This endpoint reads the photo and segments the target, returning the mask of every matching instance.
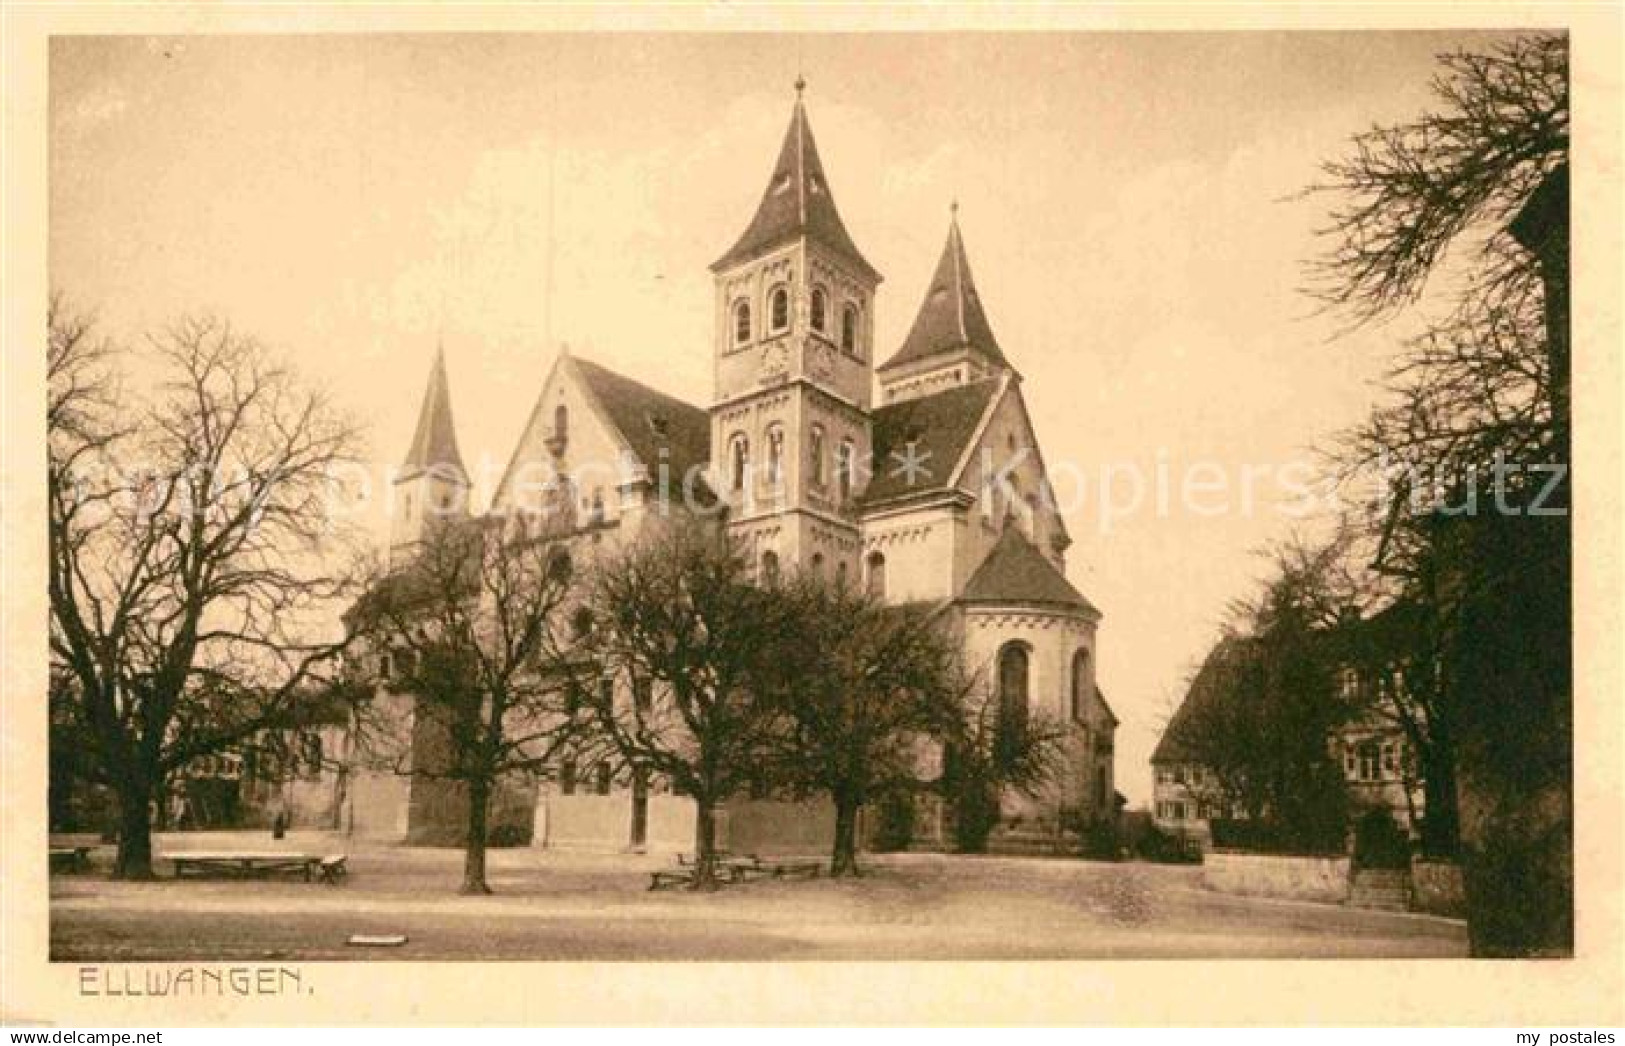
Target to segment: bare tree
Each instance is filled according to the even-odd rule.
[[[116,876],[151,878],[151,804],[163,781],[198,757],[230,749],[270,724],[287,721],[291,709],[317,689],[345,641],[316,639],[319,618],[346,580],[330,566],[344,548],[330,506],[332,468],[353,454],[357,433],[318,393],[307,390],[258,343],[213,319],[185,319],[149,341],[156,386],[148,400],[138,399],[120,387],[121,367],[131,355],[94,335],[92,324],[55,299],[49,316],[48,476],[50,641],[53,664],[65,673],[81,735],[91,741],[97,774],[117,795],[121,811]]]
[[[977,673],[962,675],[956,689],[955,718],[943,748],[943,767],[938,786],[952,808],[956,848],[965,853],[985,853],[989,837],[1001,818],[1002,797],[1008,792],[1034,796],[1051,784],[1064,766],[1067,726],[1043,715],[1034,715],[1006,700]]]
[[[349,614],[352,625],[377,649],[389,652],[396,669],[395,685],[414,698],[419,743],[395,753],[395,769],[419,778],[456,781],[466,800],[463,894],[490,894],[485,869],[492,796],[504,781],[544,770],[564,748],[578,738],[585,721],[573,702],[568,660],[576,655],[565,612],[573,596],[573,569],[565,543],[535,538],[505,536],[497,523],[449,521],[433,529],[405,567],[380,580]]]
[[[958,663],[939,614],[924,606],[885,606],[869,595],[807,575],[788,587],[787,595],[794,605],[796,643],[786,644],[781,681],[793,725],[783,763],[784,777],[803,788],[828,794],[837,810],[830,868],[831,876],[858,875],[857,834],[859,810],[882,799],[909,800],[936,782],[924,751],[953,734],[958,710]]]
[[[600,733],[636,775],[659,775],[696,803],[696,889],[715,888],[716,814],[720,805],[761,775],[772,750],[781,746],[788,716],[777,701],[782,651],[794,639],[792,606],[779,592],[753,583],[748,562],[725,534],[698,521],[674,520],[659,533],[601,564],[594,573],[589,601],[593,615],[590,671],[576,670],[578,700],[593,709]],[[619,681],[631,701],[618,700],[605,680]]]
[[[1329,247],[1314,268],[1316,295],[1365,323],[1413,303],[1454,253],[1467,271],[1452,311],[1406,348],[1393,376],[1393,401],[1349,436],[1345,457],[1352,469],[1395,466],[1397,474],[1372,523],[1381,547],[1375,565],[1438,625],[1437,724],[1450,724],[1473,953],[1483,955],[1568,954],[1572,949],[1572,713],[1571,544],[1569,518],[1568,46],[1561,35],[1529,35],[1477,53],[1446,55],[1435,88],[1439,106],[1410,123],[1357,135],[1351,155],[1326,165],[1327,182],[1315,189],[1340,201],[1325,232]]]
[[[1329,738],[1356,711],[1343,697],[1339,683],[1344,631],[1360,621],[1351,578],[1343,573],[1340,541],[1318,546],[1295,539],[1266,550],[1271,570],[1257,596],[1233,603],[1228,633],[1193,679],[1189,712],[1180,726],[1180,741],[1193,760],[1211,773],[1206,799],[1222,808],[1240,808],[1261,834],[1259,843],[1314,850],[1342,846],[1347,804],[1341,769],[1329,750]]]

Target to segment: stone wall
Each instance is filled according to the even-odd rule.
[[[826,854],[832,847],[834,835],[834,806],[826,799],[813,799],[803,802],[770,800],[750,801],[735,801],[728,803],[719,827],[718,846],[738,853],[789,854],[797,853]]]
[[[1234,894],[1341,904],[1347,900],[1350,888],[1350,863],[1348,857],[1325,857],[1260,854],[1213,850],[1204,857],[1203,882],[1209,889]]]
[[[1411,866],[1412,886],[1412,905],[1417,910],[1431,914],[1459,918],[1465,917],[1466,911],[1464,884],[1460,866],[1454,862],[1414,859]]]

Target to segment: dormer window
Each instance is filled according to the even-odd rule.
[[[857,355],[858,322],[859,318],[857,306],[848,303],[842,310],[841,347],[846,353]]]
[[[813,289],[810,302],[810,319],[812,328],[821,334],[826,331],[827,309],[827,293],[821,286]]]
[[[568,441],[569,414],[568,407],[562,403],[555,407],[552,431],[545,441],[548,451],[556,456],[561,455]]]
[[[770,295],[770,323],[772,331],[776,333],[786,330],[789,325],[789,290],[782,285],[773,289]]]
[[[740,300],[734,305],[734,338],[735,344],[745,344],[751,339],[751,309],[748,301]]]

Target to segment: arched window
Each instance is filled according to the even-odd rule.
[[[735,434],[730,443],[730,486],[735,491],[743,491],[746,487],[749,468],[749,441],[743,434]]]
[[[836,573],[836,584],[838,588],[844,590],[848,582],[848,568],[846,562],[843,561],[837,564]]]
[[[751,310],[748,300],[739,300],[734,307],[734,339],[736,344],[743,344],[749,341],[751,337]]]
[[[813,487],[822,489],[825,484],[825,430],[820,424],[813,424],[809,431],[809,480]]]
[[[766,465],[768,485],[772,488],[779,488],[783,478],[783,462],[784,432],[782,428],[776,425],[767,430],[767,458]]]
[[[1007,767],[1014,763],[1027,728],[1029,709],[1029,667],[1030,657],[1028,647],[1021,642],[1009,642],[1002,647],[998,656],[998,714],[995,747],[996,758]]]
[[[884,555],[878,551],[874,551],[867,558],[867,589],[869,594],[878,599],[884,599],[886,592],[886,563]]]
[[[810,318],[813,329],[821,333],[826,332],[827,306],[827,292],[821,287],[815,287],[811,293],[810,306]]]
[[[857,351],[858,325],[859,317],[857,306],[848,303],[842,310],[841,346],[844,351],[856,355]]]
[[[823,571],[824,557],[821,553],[814,553],[810,560],[810,567],[812,572],[816,575],[821,575]]]
[[[555,408],[554,415],[552,440],[562,444],[568,439],[569,414],[568,407],[562,403]]]
[[[775,551],[769,550],[762,555],[762,575],[764,584],[771,587],[778,585],[780,578],[780,567],[779,558]]]
[[[852,491],[855,460],[855,448],[851,440],[845,440],[839,445],[836,462],[837,484],[839,501],[844,504],[850,498]]]
[[[1088,705],[1089,671],[1089,655],[1087,650],[1081,649],[1075,653],[1072,663],[1071,694],[1071,716],[1074,721],[1080,723],[1086,722]]]
[[[605,518],[605,506],[602,488],[595,488],[591,498],[588,517],[591,524],[601,524]]]
[[[789,327],[789,292],[787,288],[781,285],[773,289],[770,295],[770,317],[771,329],[775,332],[781,332]]]

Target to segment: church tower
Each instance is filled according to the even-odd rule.
[[[394,482],[394,498],[392,508],[390,559],[395,566],[410,556],[414,547],[421,542],[438,521],[467,519],[469,512],[470,481],[457,446],[443,349],[438,348],[423,399],[411,447]]]
[[[883,404],[901,402],[1012,371],[994,335],[975,284],[958,222],[958,203],[951,205],[950,229],[924,300],[901,348],[878,369]]]
[[[874,296],[882,276],[862,257],[841,220],[811,132],[798,79],[794,109],[772,175],[753,219],[733,247],[711,266],[715,282],[715,400],[712,410],[712,456],[720,489],[730,505],[730,528],[752,548],[764,578],[792,569],[817,571],[830,577],[857,576],[858,540],[855,507],[870,459]]]

